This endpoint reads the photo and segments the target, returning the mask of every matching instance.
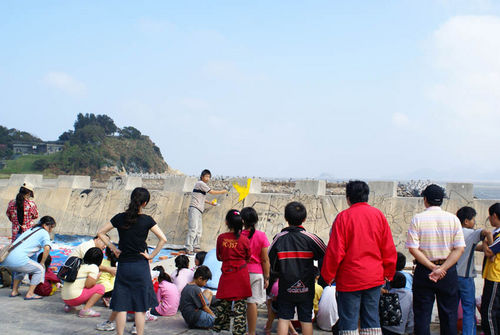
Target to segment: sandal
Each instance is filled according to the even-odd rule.
[[[12,294],[10,294],[9,297],[12,298],[19,296],[20,296],[20,293],[18,293],[14,295]]]
[[[265,335],[271,335],[271,330],[273,329],[269,328],[264,328]]]
[[[38,300],[43,299],[43,297],[38,295],[34,295],[30,297],[25,297],[24,300]]]

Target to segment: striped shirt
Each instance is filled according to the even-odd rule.
[[[459,219],[454,215],[441,209],[439,206],[432,206],[427,208],[424,212],[419,213],[414,216],[410,224],[407,235],[406,248],[417,248],[431,261],[446,259],[454,248],[459,247],[465,247],[464,237]]]

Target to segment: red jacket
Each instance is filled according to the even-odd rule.
[[[328,284],[335,280],[338,291],[350,292],[368,289],[384,283],[384,277],[391,280],[395,273],[397,254],[389,225],[383,213],[378,209],[369,205],[365,202],[355,204],[338,214],[333,224],[321,272],[323,278]]]
[[[53,289],[52,284],[55,283],[59,283],[60,281],[58,277],[54,274],[51,269],[46,269],[44,283],[39,283],[35,289],[35,294],[42,296],[49,296]]]

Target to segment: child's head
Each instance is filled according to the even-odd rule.
[[[243,223],[241,215],[239,211],[235,209],[232,209],[227,212],[225,220],[226,220],[226,224],[230,230],[231,231],[235,234],[238,239],[242,230],[243,224]]]
[[[100,266],[102,262],[103,258],[103,254],[102,250],[96,247],[93,247],[88,250],[85,254],[83,259],[83,263],[88,264],[94,264],[98,266]]]
[[[208,252],[203,251],[199,251],[201,252],[196,253],[195,258],[195,266],[199,266],[203,265],[204,260],[207,253]]]
[[[50,255],[51,254],[49,254],[46,259],[44,265],[45,265],[45,269],[48,269],[50,266],[52,259]],[[43,253],[40,253],[37,258],[37,261],[40,263],[42,259],[43,255]]]
[[[117,262],[117,258],[110,248],[106,246],[105,251],[106,258],[109,260],[111,267],[115,267]]]
[[[255,225],[257,224],[258,220],[258,215],[254,208],[250,207],[246,207],[241,210],[241,216],[243,221],[243,225],[245,229],[250,229],[249,239],[251,239],[253,235],[255,232]]]
[[[175,258],[175,265],[177,269],[177,276],[181,269],[188,268],[189,266],[189,260],[188,256],[184,255],[180,255]]]
[[[489,218],[490,224],[494,227],[500,227],[500,203],[496,203],[489,207]]]
[[[473,208],[468,206],[464,206],[458,210],[456,214],[460,221],[463,227],[468,228],[473,228],[475,224],[476,210]]]
[[[203,266],[198,267],[195,272],[193,278],[196,285],[200,287],[206,286],[207,282],[212,279],[212,274],[210,270],[207,266],[201,265]]]
[[[397,258],[396,267],[396,271],[401,271],[405,268],[406,264],[406,258],[404,254],[400,252],[397,252]]]
[[[287,204],[285,208],[285,214],[284,212],[285,219],[291,227],[292,226],[299,226],[305,221],[307,216],[307,212],[305,207],[302,203],[294,201]]]
[[[158,282],[161,283],[162,281],[166,281],[171,283],[173,282],[171,278],[165,271],[163,267],[164,266],[157,266],[153,268],[153,271],[158,271],[159,273],[158,278]]]
[[[406,285],[406,278],[401,272],[397,271],[394,276],[392,281],[390,283],[391,287],[394,288],[404,288]]]
[[[205,169],[201,172],[200,179],[201,180],[206,183],[210,180],[211,176],[211,172],[207,169]]]
[[[357,203],[362,202],[366,202],[368,201],[369,193],[369,187],[367,183],[363,181],[356,180],[354,181],[349,181],[346,186],[346,197],[349,202],[351,205]]]
[[[313,268],[313,272],[315,277],[315,280],[318,281],[320,276],[320,272],[318,267],[314,266]]]

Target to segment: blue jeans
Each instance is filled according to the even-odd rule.
[[[475,311],[476,307],[475,302],[475,287],[474,278],[468,277],[460,277],[459,275],[458,280],[459,294],[463,312],[463,335],[476,335],[476,330]]]
[[[358,329],[358,318],[361,318],[360,323],[361,329],[380,328],[379,312],[378,310],[379,306],[380,292],[381,286],[377,286],[369,289],[351,292],[345,292],[337,291],[337,300],[339,319],[339,331],[350,331]]]

